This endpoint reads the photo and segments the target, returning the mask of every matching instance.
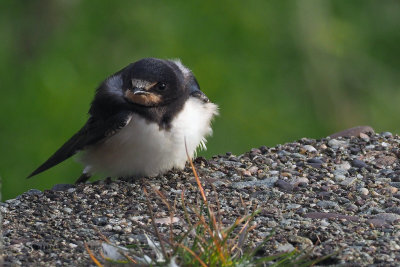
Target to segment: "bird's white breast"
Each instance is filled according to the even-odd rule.
[[[80,160],[86,165],[86,171],[93,173],[98,172],[117,177],[137,176],[154,176],[167,171],[174,167],[179,168],[183,168],[187,159],[185,147],[185,139],[187,145],[188,151],[191,158],[195,153],[197,147],[205,142],[205,137],[212,134],[211,123],[212,117],[218,113],[218,109],[216,105],[212,103],[204,103],[197,99],[191,97],[186,102],[183,108],[172,121],[170,129],[166,130],[159,127],[158,124],[147,121],[135,113],[128,124],[116,134],[105,141],[90,148],[83,152]]]

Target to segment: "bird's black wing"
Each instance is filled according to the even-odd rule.
[[[131,112],[127,111],[122,111],[106,119],[102,119],[93,117],[90,117],[86,124],[60,148],[45,162],[29,175],[28,178],[38,174],[56,165],[70,157],[86,147],[102,141],[107,138],[113,135],[129,123],[131,116]]]

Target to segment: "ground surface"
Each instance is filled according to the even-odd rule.
[[[215,201],[215,195],[208,183],[212,182],[218,193],[223,223],[229,224],[245,212],[240,195],[248,209],[258,208],[261,212],[255,219],[257,226],[249,238],[249,245],[254,246],[274,229],[276,233],[263,249],[267,253],[314,246],[314,256],[324,255],[340,250],[327,264],[395,266],[400,263],[400,183],[399,147],[400,138],[389,133],[377,134],[363,134],[371,129],[363,127],[320,140],[305,139],[271,148],[263,147],[238,156],[229,154],[216,156],[209,160],[196,159],[196,167],[205,185],[210,202]],[[169,216],[169,211],[152,189],[157,187],[171,202],[178,198],[173,231],[178,234],[186,228],[179,199],[183,189],[188,205],[197,203],[199,193],[191,170],[187,168],[183,171],[171,172],[163,176],[150,179],[133,181],[105,181],[73,187],[63,186],[43,192],[32,190],[16,198],[0,204],[3,220],[4,266],[88,266],[93,264],[84,248],[85,240],[98,256],[101,239],[99,232],[118,244],[125,245],[144,241],[143,225],[149,226],[151,221],[142,187],[147,188],[160,231],[167,232],[169,227],[163,223]]]

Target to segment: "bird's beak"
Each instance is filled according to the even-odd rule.
[[[131,89],[130,89],[134,95],[144,95],[149,93],[142,88],[134,87]]]

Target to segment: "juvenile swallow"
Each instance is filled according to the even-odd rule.
[[[85,125],[64,144],[46,161],[28,176],[28,178],[38,174],[58,164],[79,152],[78,159],[84,166],[83,173],[75,183],[84,183],[94,174],[98,173],[113,177],[131,177],[154,176],[164,173],[173,168],[183,169],[187,159],[185,143],[189,156],[193,157],[198,147],[205,148],[206,137],[212,134],[211,122],[214,116],[218,114],[218,106],[210,102],[206,95],[201,91],[198,83],[192,72],[178,60],[167,60],[152,58],[145,58],[129,65],[111,76],[101,83],[96,92],[89,111],[89,118]]]

